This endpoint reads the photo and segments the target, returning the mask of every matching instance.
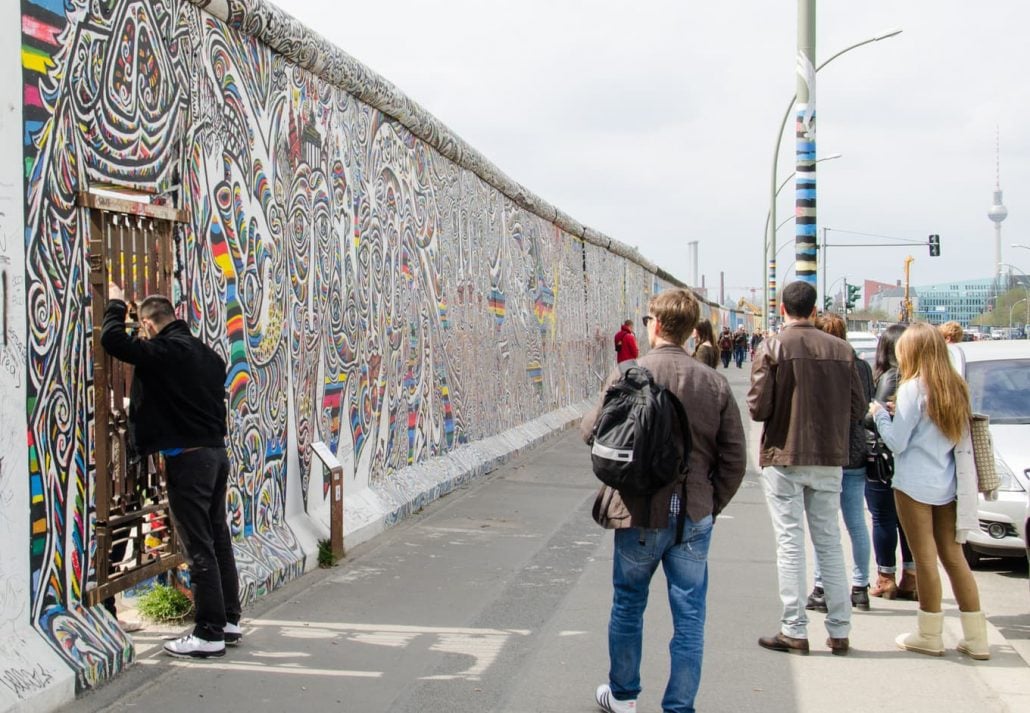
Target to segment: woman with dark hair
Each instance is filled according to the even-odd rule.
[[[874,555],[877,565],[877,580],[869,591],[869,595],[890,599],[894,598],[916,600],[916,566],[906,536],[899,522],[891,482],[867,478],[865,489],[865,499],[872,518],[872,538]],[[894,347],[907,326],[902,324],[895,324],[887,328],[879,337],[873,373],[875,385],[874,401],[889,403],[894,401],[898,385],[898,365]],[[900,583],[896,578],[897,574],[896,551],[900,541],[902,557],[902,573]],[[868,418],[865,425],[871,432],[871,439],[880,439],[873,419]],[[885,448],[881,441],[879,447]]]
[[[694,337],[696,345],[695,349],[693,353],[693,357],[710,367],[716,370],[720,356],[720,348],[716,342],[711,322],[706,319],[701,319],[694,328]]]

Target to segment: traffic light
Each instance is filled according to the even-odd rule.
[[[824,311],[831,311],[833,303],[833,298],[827,295],[824,299]]]
[[[853,310],[856,306],[860,290],[860,286],[845,283],[846,293],[846,309]]]
[[[931,234],[929,237],[929,256],[940,256],[941,253],[940,248],[940,239],[939,235],[935,234]]]

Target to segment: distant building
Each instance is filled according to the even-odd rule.
[[[920,296],[918,305],[914,305],[914,313],[917,319],[934,324],[940,324],[953,320],[958,322],[965,328],[969,326],[971,321],[987,310],[988,306],[998,293],[998,283],[993,277],[941,283],[916,288]]]
[[[875,311],[881,311],[888,315],[890,321],[898,320],[902,310],[902,303],[904,299],[904,288],[897,285],[884,285],[883,288],[872,294],[867,293],[868,297],[867,301],[868,309]],[[909,288],[909,297],[912,303],[913,312],[917,314],[921,304],[921,288]]]
[[[873,304],[874,298],[880,293],[891,290],[901,286],[900,280],[895,284],[885,283],[866,279],[863,286],[864,304],[864,309],[877,309]]]

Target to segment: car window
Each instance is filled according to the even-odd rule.
[[[990,415],[991,422],[1001,424],[1023,424],[1030,423],[1030,359],[1013,359],[973,362],[967,362],[966,367],[966,378],[969,385],[973,411]]]

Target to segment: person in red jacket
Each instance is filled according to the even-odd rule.
[[[637,343],[633,331],[633,320],[627,319],[623,324],[620,330],[614,337],[615,348],[617,355],[617,362],[621,362],[637,358],[639,353]]]

